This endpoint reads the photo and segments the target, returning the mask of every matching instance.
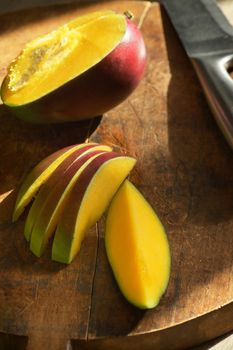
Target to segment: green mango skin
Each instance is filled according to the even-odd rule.
[[[136,87],[140,81],[144,73],[146,58],[146,51],[142,35],[134,23],[127,19],[127,27],[126,32],[122,40],[112,52],[101,61],[85,72],[57,89],[42,97],[30,103],[17,106],[8,105],[12,112],[19,118],[25,121],[38,124],[70,122],[92,118],[103,114],[125,100]],[[5,80],[2,85],[1,91],[4,91],[6,82]]]

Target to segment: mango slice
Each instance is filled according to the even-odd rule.
[[[109,146],[101,145],[96,145],[86,144],[85,147],[78,149],[70,155],[58,166],[39,192],[29,211],[25,225],[24,231],[24,235],[27,241],[31,240],[30,239],[35,222],[46,204],[51,192],[55,193],[54,194],[54,199],[52,203],[55,205],[56,203],[56,198],[59,198],[59,193],[61,194],[65,189],[66,181],[70,180],[69,176],[75,175],[75,174],[84,163],[91,157],[91,153],[95,151],[111,151],[111,148]],[[59,191],[57,192],[53,190],[60,185]],[[70,170],[73,169],[73,172]]]
[[[96,223],[106,209],[115,193],[123,181],[128,175],[135,164],[136,160],[134,158],[121,156],[113,152],[109,152],[101,155],[85,168],[75,185],[67,202],[64,210],[62,214],[56,230],[52,248],[52,259],[64,263],[70,263],[79,251],[81,243],[88,229]]]
[[[142,195],[127,179],[122,185],[114,197],[111,203],[108,211],[106,223],[105,242],[107,255],[115,277],[121,291],[129,302],[140,308],[147,309],[155,307],[166,289],[169,280],[170,270],[170,252],[168,240],[162,224],[152,208]]]
[[[44,159],[32,169],[30,173],[26,177],[21,186],[18,193],[14,209],[12,221],[14,222],[18,220],[19,216],[23,213],[24,209],[29,203],[35,195],[39,189],[41,185],[47,181],[47,180],[59,165],[70,155],[77,150],[87,147],[86,143],[75,145],[66,147],[50,155]],[[87,145],[97,145],[94,143],[90,143]]]
[[[50,185],[46,187],[41,196],[38,196],[39,200],[36,212],[34,216],[33,225],[30,242],[30,249],[36,256],[40,257],[44,251],[47,243],[54,231],[61,215],[65,207],[71,191],[80,175],[89,164],[97,157],[104,153],[100,146],[93,148],[97,151],[91,150],[88,151],[74,162],[71,165],[64,173],[58,182],[54,181]],[[107,148],[105,152],[108,152]],[[44,203],[42,204],[43,199]]]
[[[125,16],[117,14],[112,11],[100,11],[79,18],[68,23],[51,32],[36,39],[27,44],[19,56],[13,61],[9,67],[7,76],[2,87],[1,95],[4,103],[10,106],[18,106],[27,104],[39,99],[57,89],[80,75],[98,63],[114,49],[120,42],[126,31],[126,20]]]

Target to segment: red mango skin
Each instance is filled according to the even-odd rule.
[[[136,25],[131,20],[127,19],[127,27],[126,32],[122,40],[113,51],[97,64],[82,74],[45,96],[31,103],[15,107],[10,108],[19,118],[32,123],[57,123],[68,122],[87,119],[101,115],[116,106],[128,97],[136,87],[142,78],[145,69],[146,57],[146,50],[142,35]]]
[[[77,146],[76,144],[72,145],[71,145],[58,150],[53,153],[45,158],[32,169],[31,173],[35,174],[34,177],[35,179],[41,175],[45,169],[47,169],[56,159],[69,150]],[[98,146],[97,145],[96,143],[92,143],[89,145],[94,146]],[[85,147],[84,148],[85,150]]]

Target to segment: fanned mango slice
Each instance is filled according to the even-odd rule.
[[[2,99],[4,103],[10,106],[18,106],[30,103],[44,96],[77,77],[98,63],[114,49],[120,42],[126,31],[126,19],[124,15],[117,14],[112,11],[100,11],[79,18],[68,23],[51,32],[36,39],[27,44],[19,56],[13,61],[9,67],[7,76],[2,87]]]
[[[64,210],[62,214],[55,233],[52,250],[52,259],[64,263],[70,263],[79,251],[81,243],[88,229],[96,223],[103,214],[120,185],[128,175],[134,166],[136,161],[134,158],[122,156],[113,152],[109,152],[101,155],[85,168],[75,185],[69,197]]]
[[[34,216],[34,224],[31,235],[30,244],[30,249],[36,256],[40,257],[43,253],[49,239],[54,232],[57,224],[62,213],[65,207],[71,191],[74,186],[80,175],[89,164],[96,158],[105,152],[103,150],[95,151],[93,150],[85,153],[84,155],[80,157],[74,162],[72,164],[63,175],[58,182],[53,183],[54,186],[49,186],[44,192],[40,198],[43,200],[44,197],[44,204],[39,205],[37,215]],[[96,149],[99,147],[95,147]]]
[[[107,216],[106,225],[105,240],[107,255],[117,282],[123,294],[129,302],[140,308],[152,308],[157,305],[167,286],[170,273],[170,252],[168,240],[162,224],[152,208],[135,186],[126,180],[122,185],[114,197],[110,205]]]
[[[23,182],[19,190],[16,201],[14,209],[12,221],[15,222],[23,212],[25,207],[26,207],[35,195],[39,189],[41,185],[47,181],[47,180],[59,165],[70,155],[77,150],[87,147],[86,143],[74,145],[63,148],[43,159],[40,163],[36,165],[26,177]],[[95,145],[95,143],[90,144],[88,145]]]
[[[52,202],[47,210],[47,217],[50,209],[51,210],[51,205],[56,205],[57,203],[56,199],[59,200],[59,194],[62,195],[62,192],[65,191],[65,185],[71,175],[71,169],[73,169],[73,175],[76,176],[79,174],[75,174],[80,170],[79,168],[91,157],[90,153],[97,151],[111,151],[111,147],[104,145],[96,145],[87,143],[85,146],[77,150],[71,154],[56,168],[47,181],[42,187],[39,192],[29,211],[25,225],[24,231],[24,235],[27,241],[29,241],[31,236],[34,225],[47,203],[49,196],[52,200]],[[51,192],[55,195],[53,196],[51,197]],[[44,225],[46,220],[43,220]],[[54,191],[55,187],[57,190]]]

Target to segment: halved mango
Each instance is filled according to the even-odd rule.
[[[105,56],[120,42],[126,30],[126,20],[124,16],[109,12],[98,12],[62,26],[50,33],[40,37],[27,44],[25,48],[15,61],[13,61],[9,68],[7,87],[3,92],[3,101],[10,105],[21,105],[26,104],[38,99],[78,76],[100,61]]]
[[[170,273],[170,252],[168,240],[162,224],[152,208],[142,195],[127,179],[122,185],[114,197],[111,203],[108,211],[106,223],[105,242],[107,254],[108,258],[117,282],[123,294],[129,302],[140,308],[152,308],[156,306],[167,287]]]
[[[82,143],[84,144],[79,144],[66,147],[55,152],[44,159],[32,169],[30,173],[26,177],[23,182],[19,190],[16,201],[14,209],[12,221],[15,222],[23,212],[25,207],[26,207],[35,195],[38,190],[43,183],[45,183],[58,166],[70,155],[77,150],[87,147],[89,145],[96,145],[95,143],[91,143],[87,145],[87,143]]]
[[[28,43],[17,58],[9,66],[7,75],[1,87],[1,96],[3,103],[9,107],[19,118],[35,123],[56,123],[91,118],[102,114],[123,101],[134,89],[141,79],[144,71],[146,54],[144,42],[141,33],[135,24],[127,19],[125,15],[119,14],[112,11],[99,11],[78,18],[62,26],[48,34],[42,36]]]
[[[70,263],[79,251],[81,243],[88,229],[96,223],[106,209],[113,196],[123,181],[128,175],[135,164],[136,160],[134,158],[122,156],[113,152],[109,152],[99,156],[86,167],[78,179],[69,197],[64,210],[62,214],[56,230],[52,248],[52,259],[64,263]]]
[[[127,23],[124,15],[117,14],[112,11],[100,11],[79,18],[68,23],[51,32],[36,39],[28,43],[20,54],[11,64],[8,69],[8,73],[1,89],[1,95],[3,102],[14,110],[20,112],[20,107],[29,105],[33,108],[24,116],[20,114],[21,117],[32,122],[47,122],[60,121],[61,107],[56,108],[56,102],[53,103],[53,96],[48,101],[46,98],[47,108],[44,110],[44,103],[43,98],[51,94],[55,91],[64,86],[64,98],[67,98],[65,91],[67,84],[81,75],[99,62],[113,50],[121,41],[126,31]],[[38,110],[38,106],[46,113],[40,115],[40,120],[36,114]],[[30,105],[34,102],[42,99],[43,106]],[[75,88],[71,94],[76,96],[77,92]],[[56,96],[57,104],[61,103]]]

